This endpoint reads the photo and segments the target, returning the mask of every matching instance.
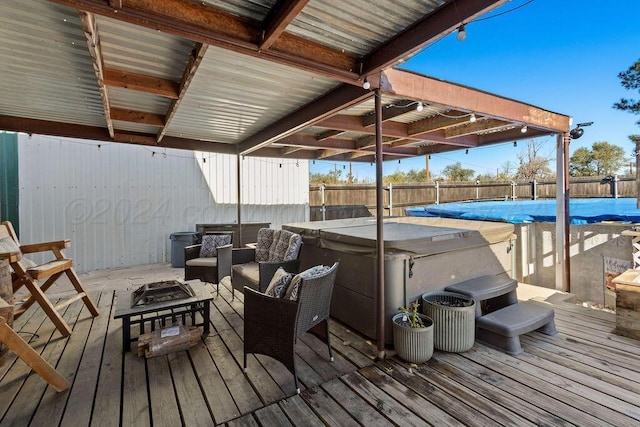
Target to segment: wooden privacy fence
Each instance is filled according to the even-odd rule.
[[[386,215],[404,215],[404,208],[409,207],[463,201],[484,200],[551,199],[556,198],[556,183],[554,178],[545,180],[529,181],[522,180],[511,181],[442,182],[395,184],[385,185],[384,203]],[[310,215],[312,220],[351,218],[375,215],[376,187],[372,184],[348,184],[343,185],[310,185]],[[575,198],[614,197],[637,197],[635,176],[626,175],[624,176],[596,177],[571,177],[570,182],[570,197]]]

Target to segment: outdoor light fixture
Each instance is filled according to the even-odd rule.
[[[526,133],[528,129],[526,125],[523,125],[521,128],[521,133]]]
[[[371,85],[369,81],[365,77],[365,79],[362,86],[363,88],[363,89],[367,90],[370,89]]]
[[[577,124],[576,128],[572,129],[569,134],[571,139],[577,139],[581,137],[584,133],[584,129],[583,128],[587,126],[591,126],[594,122],[585,122]]]
[[[423,111],[424,107],[422,100],[421,102],[420,100],[417,104],[416,111],[421,112]]]
[[[458,32],[456,37],[458,41],[462,42],[463,41],[466,39],[466,32],[465,25],[463,24],[458,28]]]
[[[477,119],[474,113],[471,113],[470,115],[469,122],[473,123],[476,122]]]

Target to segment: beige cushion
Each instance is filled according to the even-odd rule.
[[[233,265],[232,270],[234,275],[238,274],[248,279],[253,283],[257,285],[259,282],[259,266],[257,262],[250,262],[248,263]]]
[[[189,266],[215,267],[217,266],[217,257],[208,257],[206,258],[196,258],[188,260],[187,260],[185,264]]]

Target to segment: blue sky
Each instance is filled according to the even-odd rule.
[[[617,0],[606,2],[591,0],[513,0],[496,10],[467,25],[467,39],[458,43],[454,33],[426,48],[404,64],[402,68],[498,94],[573,117],[573,124],[594,121],[580,139],[571,141],[570,151],[583,147],[591,148],[592,142],[605,141],[623,147],[631,159],[633,148],[628,136],[640,133],[640,128],[636,123],[640,116],[613,109],[612,104],[622,97],[638,99],[638,91],[626,91],[620,84],[618,73],[625,70],[640,57],[640,0]],[[463,151],[432,155],[430,162],[431,174],[439,174],[446,165],[460,161],[465,168],[475,169],[476,174],[494,173],[508,161],[517,163],[517,155],[524,142],[518,147],[508,144],[473,149],[466,155]],[[425,169],[425,157],[408,160],[384,162],[384,175],[400,170]],[[353,162],[353,173],[357,178],[374,180],[375,167]],[[310,166],[312,173],[325,173],[334,168],[335,162],[317,161]],[[555,137],[543,139],[543,155],[555,158]],[[485,18],[521,6],[517,10],[489,19]],[[337,168],[349,168],[348,163],[337,162]],[[555,161],[549,165],[555,170]]]

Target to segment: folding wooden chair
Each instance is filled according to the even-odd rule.
[[[39,304],[63,336],[69,336],[72,330],[58,311],[81,298],[92,315],[97,316],[98,310],[83,287],[77,274],[73,268],[73,260],[64,256],[62,249],[70,247],[70,240],[65,240],[21,245],[10,221],[0,223],[0,256],[8,259],[14,272],[12,280],[13,291],[15,292],[24,285],[30,294],[27,300],[14,310],[14,315],[16,319],[23,313],[35,302]],[[54,306],[45,293],[64,272],[78,293]],[[45,252],[50,251],[55,255],[55,259],[40,265],[35,265],[22,258],[22,254]],[[45,283],[39,283],[43,278]]]
[[[0,297],[0,341],[4,344],[22,360],[28,365],[55,389],[60,392],[68,389],[70,385],[68,381],[59,373],[37,352],[25,341],[17,334],[7,322],[7,317],[9,317],[13,307],[8,304]]]

